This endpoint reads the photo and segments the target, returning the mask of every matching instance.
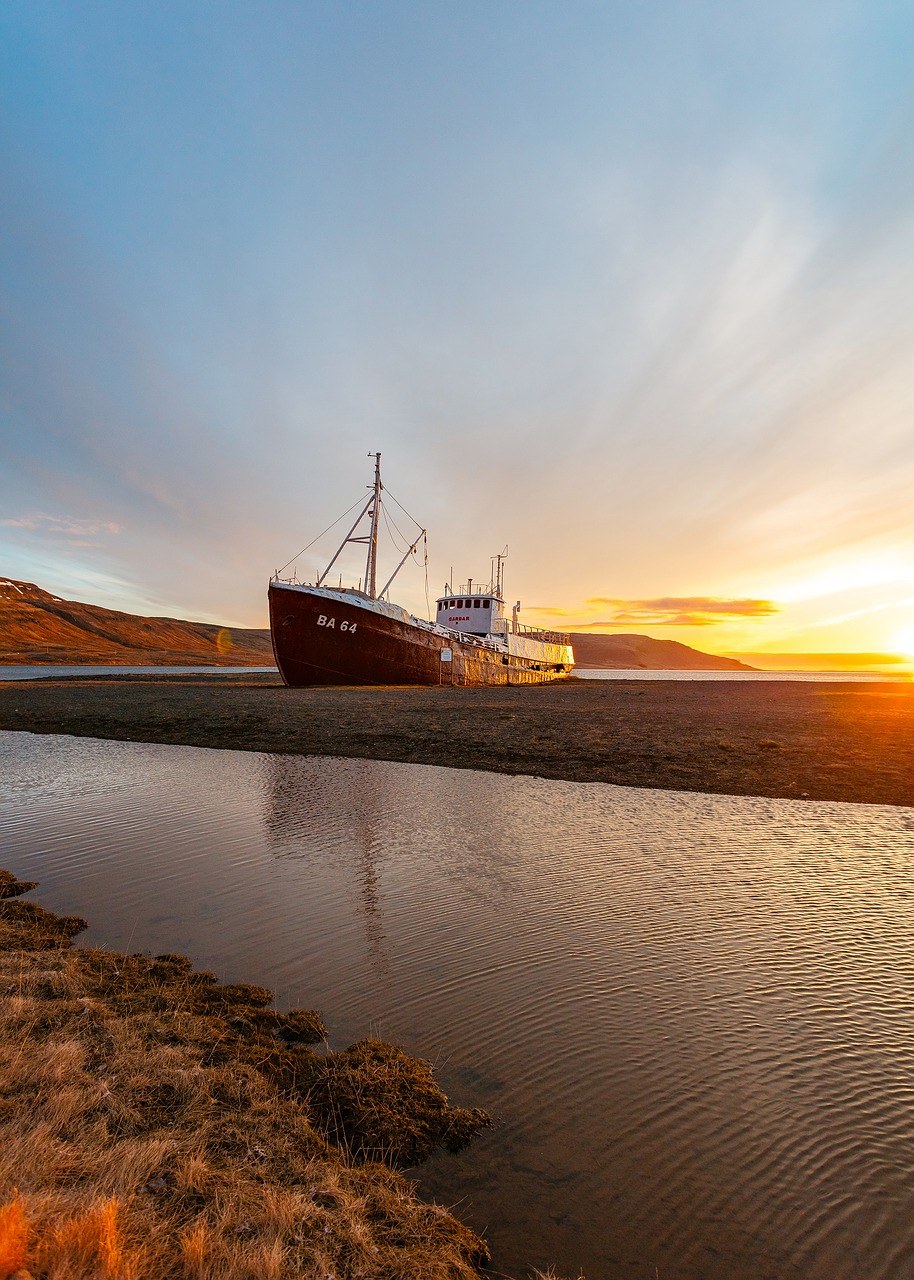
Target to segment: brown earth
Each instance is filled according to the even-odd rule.
[[[0,578],[0,664],[179,665],[272,666],[274,662],[269,630],[231,629],[214,625],[167,618],[147,618],[60,598],[31,583]]]
[[[755,669],[740,661],[716,655],[708,654],[676,641],[660,640],[637,634],[616,633],[612,634],[571,632],[570,637],[574,652],[576,666],[583,668],[671,670],[750,670]]]
[[[284,688],[274,676],[181,677],[164,675],[143,679],[130,676],[0,683],[0,725],[2,729],[259,751],[374,758],[584,781],[707,792],[914,805],[914,684],[717,681],[600,681],[571,679],[548,686],[486,689],[438,688]]]

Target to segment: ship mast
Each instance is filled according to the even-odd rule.
[[[364,581],[365,589],[363,594],[372,599],[383,598],[397,575],[410,556],[414,555],[420,542],[426,535],[425,528],[419,528],[419,535],[407,550],[379,594],[377,588],[378,523],[382,505],[381,496],[383,488],[380,471],[380,452],[367,454],[375,459],[375,473],[369,496],[363,503],[357,517],[327,566],[318,577],[315,586],[321,587],[347,545],[351,543],[366,544],[368,548]],[[356,532],[367,515],[370,521],[369,532],[364,536],[358,536]],[[407,511],[407,516],[419,527]],[[400,505],[394,497],[394,502]]]
[[[376,598],[377,531],[377,523],[380,510],[380,497],[382,486],[380,471],[380,452],[367,455],[375,457],[375,475],[373,493],[370,510],[371,524],[368,540],[368,550],[365,575],[366,593],[370,598]]]

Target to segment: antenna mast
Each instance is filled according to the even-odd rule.
[[[507,544],[502,552],[497,554],[494,558],[497,565],[495,577],[495,592],[497,597],[501,598],[503,594],[503,565],[508,553]]]
[[[377,523],[380,509],[380,497],[382,486],[380,471],[380,452],[367,455],[375,457],[375,474],[373,494],[370,507],[371,525],[368,540],[368,550],[365,579],[367,595],[371,598],[376,598],[377,527]]]

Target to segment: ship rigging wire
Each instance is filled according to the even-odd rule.
[[[389,489],[385,488],[385,492],[396,504],[405,515],[415,524],[417,528],[421,530],[423,527],[402,505],[391,492]]]
[[[276,571],[277,575],[281,573],[297,560],[318,541],[328,533],[360,504],[364,502],[364,495],[360,495],[333,523],[320,533],[295,555]]]
[[[424,566],[425,576],[425,596],[427,608],[427,616],[431,621],[431,614],[429,584],[429,576],[428,567],[429,565],[427,533],[423,531]]]
[[[389,535],[392,543],[398,551],[403,552],[412,544],[409,541],[399,528],[393,518],[388,513],[386,505],[382,504],[381,511]]]
[[[429,565],[427,532],[390,491],[385,487],[384,492],[416,527],[420,531],[423,543],[424,560],[425,593],[427,613],[431,616],[428,566]],[[365,499],[361,495],[328,526],[275,572],[277,577],[338,525]],[[392,543],[399,552],[412,545],[388,511],[386,502],[378,502],[379,510]]]
[[[411,545],[414,556],[417,549],[417,544],[409,544],[406,537],[386,509],[386,504],[381,504],[381,511],[387,530],[393,544],[398,551],[403,551]],[[429,564],[427,532],[419,526],[422,538],[423,548],[423,560],[427,614],[430,618],[431,612],[428,568]],[[394,530],[402,541],[402,546],[397,540]],[[405,512],[409,519],[413,519],[408,512]]]
[[[406,509],[396,498],[386,486],[385,493],[416,526],[421,531],[423,540],[424,559],[425,593],[427,612],[427,616],[431,617],[429,578],[429,571],[428,542],[427,533],[421,524]],[[401,538],[406,538],[395,524],[394,526],[400,534]]]

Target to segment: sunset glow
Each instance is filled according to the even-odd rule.
[[[912,664],[914,664],[914,622],[913,622],[898,632],[894,638],[894,646],[900,654],[904,657]]]
[[[365,491],[367,451],[383,450],[386,483],[429,532],[429,592],[450,575],[486,579],[491,554],[508,542],[507,590],[530,622],[655,635],[722,653],[911,654],[914,592],[914,237],[908,61],[914,30],[897,6],[748,6],[741,9],[481,6],[277,7],[268,23],[255,7],[87,6],[8,4],[2,16],[5,310],[0,491],[0,571],[72,597],[128,610],[263,627],[267,576]],[[398,579],[398,600],[425,615],[426,581],[420,567]],[[318,543],[297,564],[302,578],[317,573],[331,548]]]

